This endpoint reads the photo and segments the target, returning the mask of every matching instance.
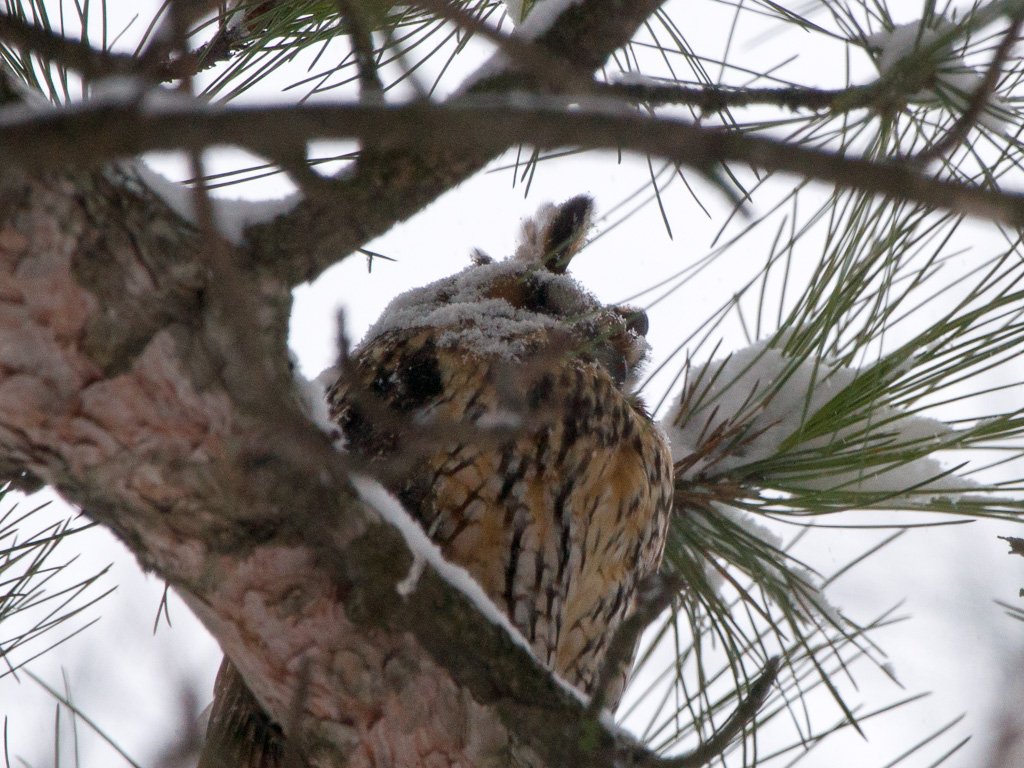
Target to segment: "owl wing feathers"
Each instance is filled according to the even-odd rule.
[[[588,692],[598,673],[610,635],[634,606],[638,583],[659,565],[671,499],[671,460],[664,439],[643,410],[626,396],[598,363],[562,353],[541,367],[511,367],[501,358],[492,359],[435,344],[436,332],[425,328],[414,333],[386,333],[361,350],[349,377],[330,392],[331,408],[352,446],[384,463],[397,459],[411,469],[390,483],[393,492],[442,549],[448,559],[465,567],[531,643],[537,656],[573,684]],[[401,435],[415,434],[418,428],[435,436],[426,455],[413,446],[404,452]],[[366,417],[363,409],[374,406],[401,418],[383,426]],[[519,425],[502,429],[500,440],[485,425],[503,421]],[[521,396],[508,396],[511,375]],[[475,424],[481,439],[468,439]],[[375,403],[367,403],[365,393],[373,391]]]
[[[218,673],[214,689],[214,702],[210,711],[206,735],[197,768],[284,768],[286,741],[280,729],[265,713],[230,660],[225,656]]]

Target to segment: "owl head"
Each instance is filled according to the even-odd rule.
[[[556,354],[596,363],[604,369],[622,391],[630,390],[649,350],[645,338],[648,327],[646,313],[632,307],[604,305],[566,272],[570,262],[583,246],[590,224],[594,200],[583,194],[558,205],[545,204],[523,224],[519,246],[511,258],[497,262],[477,250],[473,265],[459,273],[401,295],[392,302],[362,342],[365,346],[386,334],[434,329],[437,344],[471,355],[527,362],[531,356]]]

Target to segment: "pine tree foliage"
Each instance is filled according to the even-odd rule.
[[[1024,508],[1024,409],[1004,404],[1022,383],[1013,365],[1024,344],[1024,261],[1021,256],[1024,71],[1019,45],[1024,3],[1009,0],[943,7],[927,0],[909,16],[882,2],[681,2],[662,5],[592,79],[558,69],[566,62],[531,44],[556,1],[429,0],[399,5],[376,0],[247,0],[217,4],[171,3],[121,29],[110,25],[103,2],[11,0],[0,16],[0,52],[7,90],[62,106],[149,99],[157,111],[175,97],[218,108],[262,104],[436,105],[482,120],[495,105],[515,117],[580,119],[580,143],[521,138],[489,167],[534,196],[541,194],[547,165],[602,147],[640,153],[649,172],[644,184],[606,203],[594,241],[656,207],[670,237],[676,220],[671,201],[685,193],[712,217],[728,203],[713,247],[633,300],[640,306],[672,303],[696,276],[720,263],[741,264],[728,298],[712,315],[681,322],[675,350],[659,350],[645,393],[674,440],[677,503],[663,572],[675,592],[652,599],[654,610],[622,717],[652,751],[689,757],[677,765],[779,766],[819,764],[832,733],[878,718],[915,699],[914,695],[864,711],[848,704],[838,682],[868,664],[889,671],[872,633],[898,619],[892,606],[858,626],[824,597],[829,583],[851,567],[869,569],[874,548],[828,575],[801,562],[799,541],[834,524],[856,526],[856,510],[885,510],[894,533],[879,546],[919,525],[946,525],[981,516],[1015,522]],[[50,550],[67,528],[25,536],[33,516],[10,513],[0,521],[0,543],[20,529],[20,541],[0,550],[0,620],[50,601],[55,608],[11,640],[0,633],[4,658],[30,639],[42,650],[57,623],[78,617],[89,580],[37,597],[52,570]],[[269,157],[191,183],[207,190],[265,178],[286,179],[306,192],[361,155],[355,143],[352,150]],[[947,765],[965,741],[951,721],[888,762],[888,766]],[[696,126],[712,155],[699,162],[655,150],[644,124]],[[638,137],[588,135],[586,118],[634,120]],[[464,82],[491,55],[493,67],[513,62],[512,76]],[[186,51],[162,39],[175,17],[185,24]],[[745,349],[726,349],[721,338],[738,330],[750,341]],[[794,40],[812,52],[817,68],[791,54]],[[308,138],[343,138],[344,125]],[[993,238],[974,243],[979,220]]]
[[[72,577],[74,558],[61,561],[72,544],[58,550],[62,541],[89,527],[89,523],[67,520],[36,530],[33,523],[41,508],[26,509],[4,498],[7,493],[0,493],[0,502],[7,508],[0,520],[0,582],[3,586],[3,598],[0,602],[0,624],[4,631],[0,636],[6,668],[4,674],[15,674],[34,659],[87,628],[94,620],[88,620],[92,606],[112,591],[99,591],[104,571],[79,579]]]

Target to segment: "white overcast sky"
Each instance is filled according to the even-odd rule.
[[[877,635],[907,693],[934,690],[930,697],[866,726],[867,741],[852,732],[825,743],[803,765],[849,768],[883,765],[914,741],[964,711],[968,716],[954,733],[977,738],[950,766],[973,766],[984,752],[989,706],[1015,668],[1024,626],[1003,617],[993,598],[1014,602],[1024,581],[1024,563],[1005,556],[1006,545],[993,537],[1015,533],[1008,525],[979,524],[910,532],[877,556],[869,566],[853,570],[828,590],[829,599],[855,620],[867,621],[896,601],[905,600],[899,613],[911,618]],[[343,308],[348,335],[357,340],[390,299],[400,292],[461,269],[476,246],[499,258],[511,252],[521,219],[545,201],[560,201],[584,191],[596,197],[599,215],[650,179],[648,161],[605,153],[540,165],[528,197],[509,169],[478,176],[368,247],[397,259],[396,263],[376,261],[368,273],[365,259],[355,255],[297,291],[290,342],[304,372],[312,377],[332,361],[336,311]],[[77,705],[144,766],[154,766],[161,747],[171,739],[166,724],[178,722],[184,691],[190,688],[205,706],[220,657],[217,646],[175,598],[170,601],[171,629],[164,622],[152,633],[163,584],[140,573],[131,556],[103,530],[82,533],[63,547],[66,558],[78,554],[82,573],[114,563],[104,583],[119,589],[90,614],[101,617],[95,626],[29,666],[53,686],[63,689],[62,671]],[[670,186],[663,197],[673,231],[669,238],[655,204],[595,241],[573,264],[574,274],[604,301],[619,302],[678,272],[708,252],[727,204],[694,174],[686,175],[713,214],[708,219],[680,182]],[[736,250],[649,310],[655,362],[670,354],[676,340],[732,296],[737,276],[751,274],[765,259],[755,240],[748,251]],[[806,71],[805,82],[824,86],[842,85],[846,65],[837,46],[818,46],[815,37],[775,25],[767,38],[753,15],[743,15],[733,42],[748,60],[775,62],[797,55],[787,72]],[[38,766],[51,765],[55,701],[26,678],[0,678],[0,716],[7,718],[10,753]],[[800,552],[827,573],[885,536],[885,532],[837,530],[815,536]],[[707,37],[722,47],[731,18],[729,8],[704,2],[682,13],[694,42]],[[852,702],[882,703],[905,694],[866,664],[856,688],[846,679],[839,682]],[[121,759],[79,723],[82,766],[113,768]],[[279,179],[246,187],[246,196],[279,197],[291,190]],[[112,29],[124,23],[116,14],[147,16],[142,3],[110,3]],[[919,17],[921,3],[895,0],[890,7],[901,21]],[[747,344],[736,322],[724,328],[723,351]],[[981,249],[992,234],[983,224],[967,228],[963,238]],[[172,176],[178,170],[173,158],[159,157],[152,164]],[[767,205],[788,183],[781,180],[753,205]],[[219,168],[238,161],[238,153],[221,153],[212,159]],[[874,73],[867,59],[850,64],[866,80]],[[667,374],[650,387],[653,401],[669,381]],[[469,57],[455,64],[458,72],[472,71]],[[67,508],[55,501],[52,514],[67,514]]]

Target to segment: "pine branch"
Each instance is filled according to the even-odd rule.
[[[476,142],[447,149],[418,147],[416,152],[401,150],[365,152],[349,175],[327,192],[310,199],[292,213],[278,220],[253,237],[258,260],[267,268],[284,267],[289,279],[301,283],[413,214],[478,171],[508,147],[509,143],[482,145]],[[561,58],[582,72],[596,70],[615,51],[627,43],[645,20],[662,4],[664,0],[642,0],[625,4],[617,0],[586,0],[568,7],[547,31],[533,42],[537,47]],[[472,91],[486,90],[497,85],[493,77],[474,84]],[[515,81],[526,87],[530,81],[519,77]]]
[[[772,88],[738,87],[707,85],[693,86],[670,83],[640,83],[615,82],[608,84],[601,84],[593,90],[597,95],[652,105],[686,105],[694,107],[707,114],[737,108],[766,105],[779,107],[795,111],[801,110],[824,111],[835,113],[878,106],[882,90],[875,85],[856,86],[838,89],[821,89],[798,86]]]
[[[384,178],[365,178],[366,165],[330,192],[335,199],[374,200],[376,214],[363,221],[352,209],[343,217],[328,219],[312,226],[324,243],[305,253],[298,248],[305,239],[292,232],[295,222],[326,203],[310,199],[298,212],[251,231],[258,253],[272,248],[273,257],[262,257],[267,268],[296,283],[309,279],[373,236],[373,222],[391,218],[380,202],[401,206],[432,195],[443,177],[453,181],[475,163],[518,141],[541,147],[577,146],[634,150],[660,156],[702,170],[724,162],[738,162],[984,218],[1016,226],[1024,224],[1024,193],[991,190],[935,178],[906,165],[859,159],[763,137],[733,133],[673,119],[580,110],[568,112],[557,102],[538,98],[536,107],[525,106],[521,97],[513,105],[467,100],[451,105],[309,105],[282,107],[242,107],[223,110],[169,109],[153,115],[130,106],[90,107],[37,116],[0,127],[0,143],[12,148],[8,161],[36,169],[53,168],[67,163],[88,164],[159,149],[203,147],[213,143],[234,143],[271,156],[290,155],[312,138],[358,137],[365,141],[415,147],[415,151],[370,152],[366,163],[406,162],[412,165],[401,178],[427,177],[422,187],[392,198],[383,191]],[[436,153],[451,153],[450,165],[437,170],[424,165]],[[328,241],[334,248],[329,254],[321,250]]]
[[[0,12],[0,40],[25,51],[35,54],[47,62],[77,72],[87,80],[96,80],[107,77],[119,76],[123,77],[144,76],[151,73],[160,80],[171,80],[195,71],[197,65],[191,56],[156,61],[149,67],[144,60],[136,56],[97,49],[85,42],[64,36],[7,13]]]
[[[0,207],[0,278],[9,289],[1,297],[3,331],[9,338],[46,339],[27,368],[9,345],[0,351],[3,385],[15,378],[24,397],[5,399],[0,412],[0,455],[28,468],[117,534],[144,565],[167,580],[213,633],[274,721],[292,725],[288,737],[303,750],[314,744],[319,759],[342,764],[353,747],[352,732],[387,741],[398,756],[425,740],[468,763],[487,762],[509,750],[526,750],[535,764],[603,767],[619,759],[656,759],[586,715],[586,703],[555,681],[533,656],[431,565],[410,589],[398,592],[414,561],[408,541],[382,517],[381,502],[352,487],[342,455],[301,414],[287,392],[274,391],[280,413],[271,420],[250,395],[252,360],[224,350],[222,309],[207,300],[205,250],[156,203],[96,176],[28,178],[8,165],[1,174],[5,204]],[[287,366],[277,312],[258,312],[252,319],[251,335],[268,349],[265,366]],[[58,291],[63,305],[82,309],[70,316],[44,311]],[[381,681],[387,670],[402,670],[402,696]],[[269,306],[282,298],[264,283],[258,290]],[[99,233],[117,232],[104,249],[94,247]],[[151,276],[126,291],[126,274]],[[55,393],[44,401],[28,394]]]
[[[967,108],[946,135],[938,142],[927,148],[914,159],[920,163],[925,163],[946,154],[964,140],[971,129],[978,121],[994,93],[1006,63],[1014,47],[1019,41],[1021,27],[1024,22],[1024,9],[1019,9],[1013,17],[996,50],[983,78],[972,95]]]
[[[114,75],[129,75],[138,72],[138,60],[130,55],[101,51],[81,41],[66,37],[6,13],[0,12],[0,40],[38,55],[44,59],[67,67],[90,79],[94,79]]]

